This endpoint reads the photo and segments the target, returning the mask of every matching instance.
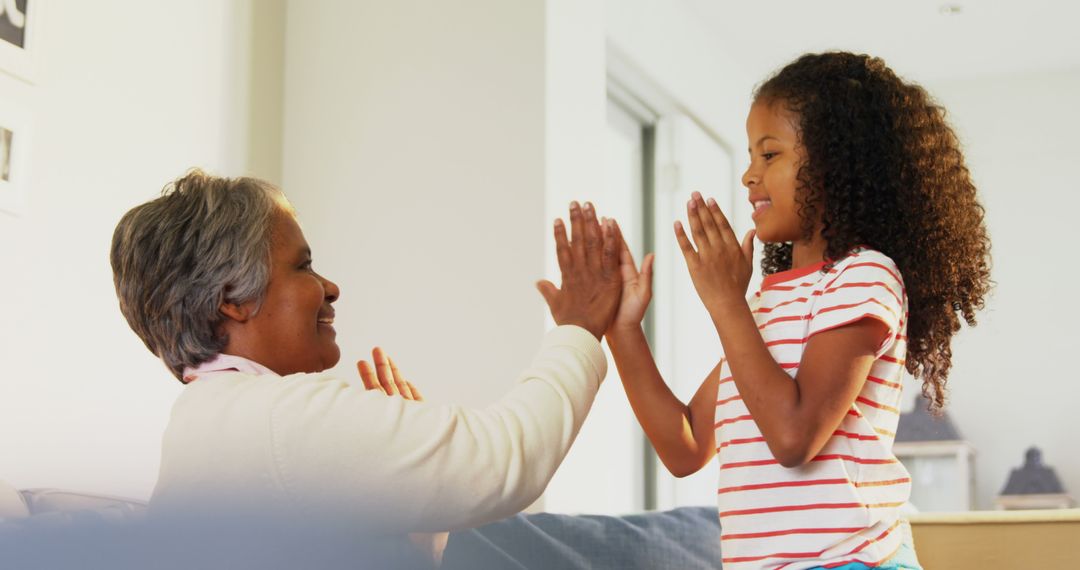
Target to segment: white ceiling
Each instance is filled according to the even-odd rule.
[[[1071,69],[1080,71],[1080,2],[1061,0],[772,0],[765,2],[728,0],[684,0],[701,18],[704,25],[716,33],[716,40],[730,52],[752,77],[763,78],[801,53],[834,49],[869,53],[883,58],[898,73],[914,81],[934,81],[985,75]],[[943,15],[942,6],[959,6],[959,14]]]

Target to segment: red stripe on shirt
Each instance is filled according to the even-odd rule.
[[[757,561],[769,558],[813,558],[821,555],[824,551],[819,552],[793,553],[779,553],[761,556],[755,556],[722,558],[722,563],[727,563],[748,562]]]
[[[767,313],[771,312],[776,309],[790,304],[797,303],[805,302],[809,299],[806,296],[782,302],[774,306],[767,308],[760,308],[756,309],[751,313]]]
[[[860,267],[875,267],[880,268],[886,271],[897,283],[902,285],[903,282],[899,275],[890,268],[882,264],[874,262],[856,262],[845,267],[844,270]]]
[[[777,317],[766,322],[758,326],[759,330],[762,330],[769,326],[782,322],[787,322],[807,320],[811,319],[813,315],[799,315],[793,316]]]
[[[884,379],[872,376],[868,376],[866,380],[873,382],[895,389],[902,389],[902,384],[895,382],[891,382]]]
[[[876,304],[890,313],[894,318],[899,319],[894,310],[877,300],[872,298],[856,303],[830,306],[822,309],[815,314],[807,317],[811,319],[822,314],[840,310],[855,308],[870,303]]]
[[[856,508],[861,509],[869,505],[864,505],[858,502],[851,502],[849,503],[817,503],[797,505],[789,505],[725,511],[719,512],[719,517],[723,517],[738,516],[756,514],[764,514],[778,512],[787,512],[811,510],[834,509],[847,509]]]
[[[753,419],[751,415],[743,415],[739,416],[730,418],[726,418],[714,424],[714,429],[729,424]]]
[[[894,407],[879,403],[864,397],[860,396],[856,398],[856,401],[881,410],[896,414],[900,413],[898,409]]]
[[[723,399],[716,402],[717,407],[718,406],[734,401],[740,400],[742,399],[741,395],[736,395],[728,398]]]
[[[800,528],[772,531],[734,534],[722,536],[721,541],[754,538],[760,538],[782,536],[796,534],[852,534],[864,530],[864,528],[856,527],[851,527],[847,528]]]
[[[899,526],[900,522],[898,519],[887,529],[875,538],[866,540],[844,556],[850,556],[859,552],[860,552],[870,545],[880,541],[885,537],[892,532]],[[842,562],[832,563],[823,567],[828,568],[838,567],[851,562],[862,562],[857,560],[851,560]],[[874,567],[879,566],[883,562],[889,558],[887,557],[873,564]]]
[[[754,443],[760,443],[766,441],[764,437],[754,437],[752,438],[738,438],[726,441],[720,444],[717,448],[718,453],[722,449],[731,445],[736,445]]]
[[[847,432],[842,430],[837,430],[832,434],[835,436],[839,436],[846,437],[850,439],[855,439],[860,440],[867,441],[880,440],[876,435],[868,434],[860,434],[851,432]]]
[[[726,487],[718,489],[717,494],[777,488],[790,487],[797,487],[827,485],[840,484],[846,484],[850,480],[843,478],[835,478],[832,479],[801,480],[767,483],[743,485]]]
[[[824,289],[821,295],[832,293],[847,288],[858,288],[881,287],[885,289],[896,301],[899,306],[903,307],[903,302],[892,290],[888,283],[877,281],[872,282],[854,282],[844,283],[838,286]]]
[[[907,477],[889,480],[857,482],[855,486],[860,488],[863,487],[867,487],[888,486],[900,484],[910,483],[911,479]]]
[[[842,454],[826,454],[816,456],[809,461],[826,461],[838,459],[855,463],[869,465],[877,465],[892,464],[897,462],[896,458],[886,459],[873,459],[863,458]],[[775,459],[764,459],[760,460],[754,460],[721,464],[720,469],[725,469],[777,464],[780,463]]]
[[[766,442],[765,438],[762,436],[761,437],[743,438],[738,438],[725,441],[721,443],[717,446],[717,451],[734,444],[735,445]],[[837,430],[831,435],[866,441],[880,440],[877,435],[869,434],[860,434],[848,432],[840,430]]]

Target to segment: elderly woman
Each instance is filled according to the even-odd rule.
[[[621,238],[612,222],[599,223],[590,205],[570,207],[572,242],[558,219],[554,229],[564,281],[561,289],[546,281],[538,284],[558,326],[545,336],[535,359],[500,401],[481,410],[419,402],[411,386],[377,353],[377,373],[362,367],[367,392],[323,371],[338,363],[333,304],[341,294],[339,287],[312,268],[312,254],[293,210],[280,189],[252,178],[225,179],[194,171],[170,184],[160,197],[130,210],[116,227],[110,257],[121,310],[136,334],[185,386],[174,407],[164,438],[159,479],[151,501],[151,510],[280,509],[290,513],[320,513],[364,519],[389,532],[437,531],[478,525],[515,513],[538,498],[573,442],[607,370],[599,339],[614,317],[621,290],[617,256]]]

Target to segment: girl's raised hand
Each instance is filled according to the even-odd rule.
[[[609,330],[613,330],[621,327],[638,327],[643,319],[652,296],[653,254],[646,255],[639,271],[623,235],[616,221],[611,219],[616,241],[620,244],[619,263],[619,268],[622,284],[622,290],[619,307]]]
[[[675,221],[675,233],[697,292],[711,314],[715,317],[717,311],[727,302],[745,302],[744,296],[752,274],[753,246],[754,229],[749,231],[740,244],[726,218],[713,198],[706,203],[698,192],[694,192],[687,206],[688,219],[693,237],[692,244],[681,223]]]
[[[375,364],[374,368],[365,360],[357,361],[357,367],[365,389],[370,390],[379,390],[388,396],[401,395],[405,400],[422,401],[422,396],[418,389],[410,382],[404,378],[394,362],[381,348],[375,347],[371,353]]]

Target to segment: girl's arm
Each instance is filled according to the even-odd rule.
[[[704,202],[696,192],[688,207],[688,215],[697,250],[690,243],[680,223],[676,223],[676,234],[696,288],[713,320],[739,392],[776,459],[786,467],[801,466],[818,454],[853,404],[874,361],[876,353],[889,328],[878,320],[867,318],[812,336],[807,342],[797,376],[793,380],[773,358],[766,346],[744,296],[752,270],[752,232],[748,233],[741,246],[715,201]]]
[[[708,463],[716,453],[714,427],[715,404],[720,364],[706,378],[688,406],[682,403],[670,390],[659,373],[643,332],[640,326],[627,327],[609,330],[607,338],[610,349],[631,406],[637,419],[666,467],[675,477],[682,477],[695,473]]]
[[[696,472],[715,455],[713,424],[719,365],[705,380],[688,406],[683,404],[670,390],[659,373],[641,326],[641,322],[651,299],[652,255],[647,255],[639,271],[617,225],[613,220],[615,236],[622,245],[619,263],[623,287],[619,308],[613,323],[606,335],[611,352],[634,413],[664,464],[672,474],[682,477]]]
[[[838,427],[858,395],[875,359],[875,353],[888,329],[882,322],[869,318],[815,335],[807,342],[797,375],[793,378],[778,365],[766,347],[748,306],[744,300],[741,305],[734,303],[715,303],[710,312],[728,359],[735,384],[775,458],[786,468],[805,464],[818,454]]]

